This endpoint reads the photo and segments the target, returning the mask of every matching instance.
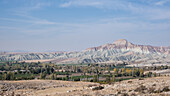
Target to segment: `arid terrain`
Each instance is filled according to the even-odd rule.
[[[47,80],[34,80],[10,81],[0,81],[0,89],[1,87],[0,94],[2,96],[170,96],[170,77],[151,77],[153,78],[138,79],[124,80],[126,81],[117,82],[110,84],[102,84],[87,82],[77,82],[67,81]]]
[[[140,45],[134,44],[124,39],[120,39],[111,44],[107,44],[96,47],[88,48],[82,51],[66,52],[56,52],[36,53],[35,52],[29,53],[31,52],[23,53],[15,53],[1,52],[0,55],[0,61],[16,61],[35,62],[51,62],[59,64],[67,64],[94,63],[114,63],[118,64],[121,61],[127,62],[130,64],[141,64],[139,65],[148,64],[152,64],[152,63],[156,64],[156,63],[160,64],[164,64],[168,65],[170,62],[170,47],[153,46],[147,45]]]
[[[0,96],[170,96],[170,0],[0,0]]]

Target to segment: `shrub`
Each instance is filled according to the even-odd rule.
[[[132,83],[132,81],[128,81],[128,83]]]
[[[169,86],[165,86],[162,91],[165,92],[166,92],[170,91]]]
[[[101,90],[105,88],[103,86],[99,86],[97,87],[96,87],[92,89],[93,91],[97,90]]]
[[[80,78],[75,78],[74,81],[80,81]]]
[[[146,91],[147,89],[145,86],[141,85],[141,86],[135,89],[134,91],[143,93],[145,89]]]

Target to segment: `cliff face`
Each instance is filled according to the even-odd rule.
[[[120,39],[111,44],[106,44],[101,46],[89,48],[85,50],[78,52],[60,52],[42,53],[1,53],[0,56],[0,61],[19,60],[17,61],[32,60],[36,60],[53,59],[50,61],[54,62],[59,63],[101,63],[106,62],[108,63],[120,61],[129,62],[144,62],[153,60],[154,61],[164,61],[169,60],[170,54],[170,47],[157,47],[145,45],[136,45],[131,43],[124,39]]]

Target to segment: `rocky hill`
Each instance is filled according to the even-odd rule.
[[[101,84],[89,82],[79,82],[67,81],[47,80],[32,80],[12,81],[0,81],[0,95],[3,96],[170,96],[170,78],[168,77],[151,77],[153,78],[135,79],[127,80],[110,84]]]
[[[1,52],[0,55],[0,61],[9,61],[13,60],[22,61],[35,61],[33,60],[39,61],[43,60],[45,61],[43,62],[48,61],[59,63],[101,63],[105,63],[122,62],[137,63],[146,62],[146,61],[150,63],[151,62],[161,62],[165,63],[169,62],[170,58],[170,47],[159,47],[147,45],[138,45],[131,43],[124,39],[120,39],[111,44],[106,44],[101,46],[89,48],[79,52],[58,52],[40,53],[5,53]]]

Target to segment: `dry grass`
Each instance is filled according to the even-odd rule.
[[[4,82],[6,84],[10,83],[11,85],[17,84],[20,86],[31,86],[30,88],[34,87],[35,89],[28,89],[24,87],[23,89],[14,90],[10,90],[8,93],[14,91],[15,95],[18,94],[29,96],[72,96],[95,96],[108,95],[108,96],[112,94],[113,95],[128,96],[137,96],[135,95],[142,96],[151,96],[149,95],[156,96],[170,96],[170,77],[155,77],[153,78],[145,78],[144,80],[134,79],[118,82],[115,83],[111,85],[106,84],[102,84],[87,82],[78,82],[66,81],[48,80],[31,80],[13,81],[0,81],[1,82],[0,84]],[[102,88],[98,90],[93,90],[89,88],[96,86],[100,86],[99,85],[105,88],[104,89]],[[39,86],[38,89],[37,90],[35,86]],[[42,87],[42,89],[40,88],[39,90],[39,87]]]

